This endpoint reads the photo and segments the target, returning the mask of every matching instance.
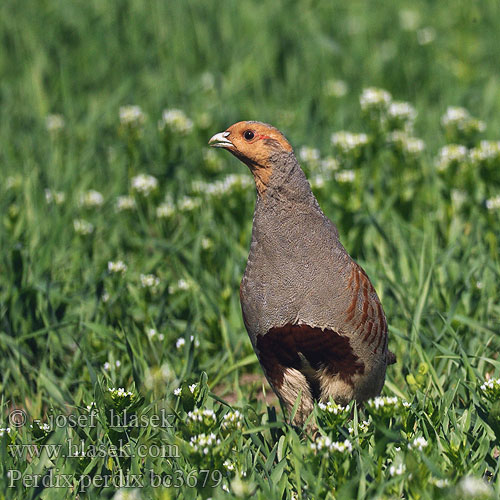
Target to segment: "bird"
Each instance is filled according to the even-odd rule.
[[[227,150],[247,166],[253,175],[257,196],[254,213],[250,248],[246,267],[240,284],[240,298],[243,320],[255,352],[270,385],[290,415],[296,410],[291,423],[298,426],[308,425],[315,401],[326,403],[331,399],[341,406],[354,400],[361,403],[380,394],[385,381],[386,366],[395,362],[395,356],[388,348],[388,330],[386,318],[379,298],[365,271],[350,256],[340,241],[338,229],[323,212],[297,159],[290,143],[276,127],[257,121],[240,121],[209,139],[210,146]]]

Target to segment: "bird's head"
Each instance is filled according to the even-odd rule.
[[[294,153],[291,145],[280,131],[270,125],[255,121],[242,121],[236,123],[223,132],[214,135],[209,142],[210,146],[226,149],[247,165],[253,173],[258,192],[264,194],[274,169],[277,165],[276,159],[281,154],[288,155]]]

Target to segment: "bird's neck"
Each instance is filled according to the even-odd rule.
[[[260,189],[257,184],[257,192],[258,196],[256,208],[271,211],[275,209],[281,210],[285,207],[290,205],[303,208],[308,206],[313,209],[319,209],[318,203],[311,190],[310,184],[296,159],[293,153],[283,152],[278,152],[269,159],[269,165],[281,165],[278,167],[273,167],[270,171],[266,171],[265,189]]]

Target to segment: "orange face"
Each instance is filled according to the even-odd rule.
[[[263,194],[272,173],[273,164],[270,158],[273,154],[281,152],[293,152],[292,147],[280,131],[269,125],[259,122],[251,121],[238,122],[231,126],[226,131],[215,135],[210,139],[209,144],[213,147],[223,148],[228,150],[243,162],[248,165],[254,176],[259,193]]]

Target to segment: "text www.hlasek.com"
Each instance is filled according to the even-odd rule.
[[[103,443],[99,443],[95,445],[88,445],[83,440],[75,442],[69,439],[66,446],[59,444],[12,444],[8,445],[9,450],[15,458],[24,461],[28,458],[39,458],[43,455],[52,460],[59,458],[79,458],[83,457],[94,458],[126,458],[137,457],[144,458],[148,457],[157,458],[180,458],[178,445],[168,444],[157,445],[153,444],[148,445],[144,444],[131,445],[128,441],[124,443],[120,439],[118,445],[107,445]]]

